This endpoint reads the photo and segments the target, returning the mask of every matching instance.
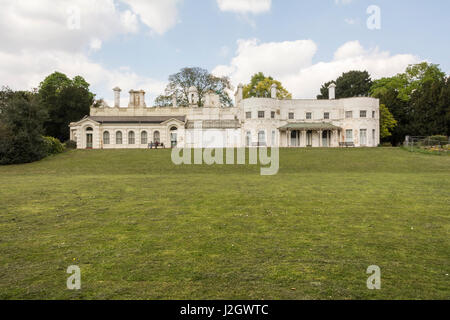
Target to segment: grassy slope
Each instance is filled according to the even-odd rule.
[[[129,298],[148,299],[263,299],[273,299],[450,298],[450,236],[450,157],[418,154],[396,149],[301,149],[280,151],[281,168],[278,176],[262,177],[257,166],[173,166],[168,150],[74,151],[28,165],[0,167],[0,298],[89,299]],[[82,268],[82,291],[66,290],[66,268],[73,263]],[[374,263],[382,269],[382,291],[371,291],[366,288],[366,268]]]

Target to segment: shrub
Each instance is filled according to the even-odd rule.
[[[378,146],[381,147],[392,147],[392,144],[389,142],[383,142]]]
[[[70,141],[66,141],[64,144],[64,147],[67,149],[76,149],[77,147],[77,142],[72,140],[68,140]]]
[[[45,149],[47,153],[47,155],[58,154],[64,152],[64,146],[57,138],[49,137],[43,137],[43,138],[45,145]]]

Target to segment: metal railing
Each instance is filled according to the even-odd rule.
[[[436,136],[427,137],[421,136],[407,136],[403,146],[412,152],[417,152],[437,154],[448,154],[450,150],[450,141],[449,137],[443,137],[436,140]]]

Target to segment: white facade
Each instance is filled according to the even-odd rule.
[[[90,115],[75,123],[70,123],[70,137],[77,142],[77,147],[81,149],[89,148],[96,149],[148,148],[150,143],[160,142],[166,147],[192,147],[196,148],[273,146],[286,147],[337,147],[341,146],[376,147],[380,143],[379,120],[379,99],[360,97],[341,99],[334,99],[334,87],[330,86],[330,100],[280,100],[276,98],[276,87],[271,88],[271,98],[242,98],[242,84],[235,94],[235,106],[230,108],[221,108],[219,97],[213,93],[207,94],[204,100],[204,107],[197,107],[198,97],[195,88],[189,88],[190,107],[178,107],[174,100],[174,106],[161,108],[145,106],[145,91],[130,91],[130,101],[128,107],[119,107],[121,89],[114,88],[115,107],[91,108]]]

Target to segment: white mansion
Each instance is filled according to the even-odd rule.
[[[276,85],[271,88],[271,98],[255,98],[243,99],[243,86],[239,85],[235,97],[235,107],[221,107],[218,95],[212,92],[206,95],[203,108],[197,107],[198,97],[193,86],[189,92],[190,107],[178,107],[175,98],[172,107],[145,107],[145,91],[130,91],[130,101],[127,109],[120,106],[120,89],[115,87],[115,106],[92,107],[89,115],[77,122],[70,124],[70,139],[76,141],[79,149],[149,148],[150,143],[158,143],[168,147],[191,147],[195,148],[272,146],[285,147],[337,147],[342,146],[375,147],[380,143],[379,122],[379,99],[364,97],[358,97],[343,99],[335,99],[335,84],[329,87],[329,100],[280,100],[276,98],[277,90]]]

